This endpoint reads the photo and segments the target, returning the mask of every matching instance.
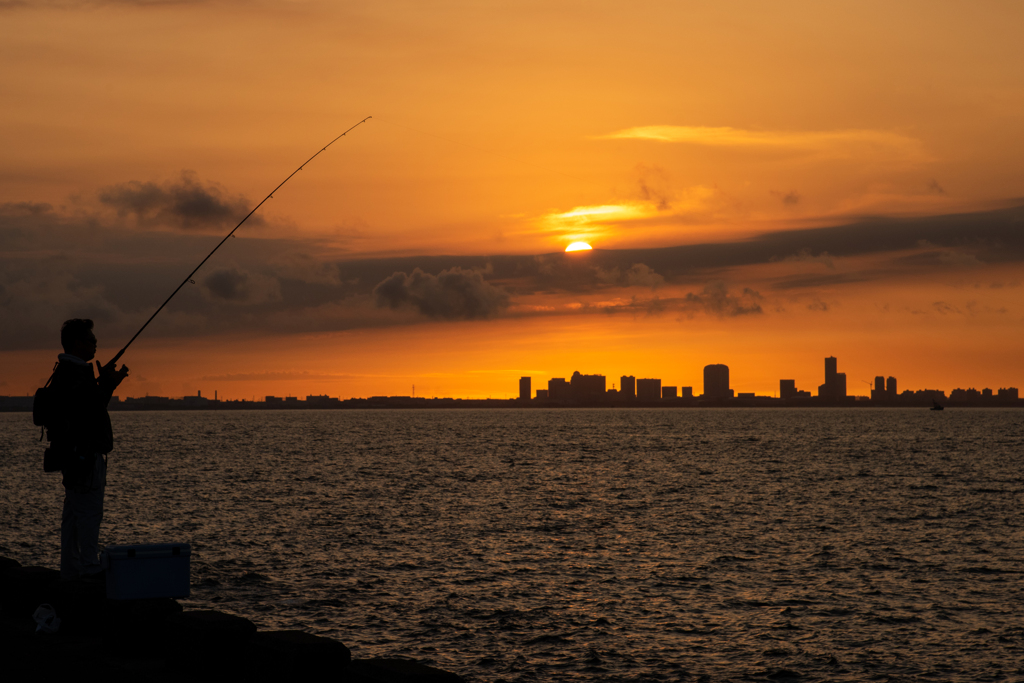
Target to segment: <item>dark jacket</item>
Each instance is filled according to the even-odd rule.
[[[81,361],[73,360],[66,354],[61,354],[50,385],[54,395],[54,416],[48,427],[48,435],[52,448],[60,453],[66,483],[70,474],[74,478],[85,470],[91,471],[96,455],[109,453],[113,447],[112,427],[106,408],[116,386],[104,377],[97,379],[92,365]]]

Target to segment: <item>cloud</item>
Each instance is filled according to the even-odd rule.
[[[563,314],[568,301],[585,302],[584,313],[615,312],[644,314],[667,310],[726,317],[772,311],[769,293],[799,294],[803,305],[818,298],[832,300],[824,291],[855,287],[857,283],[929,278],[941,282],[962,268],[978,282],[1020,283],[1016,274],[1024,260],[1024,205],[993,211],[913,218],[871,218],[839,226],[773,232],[738,241],[640,249],[599,249],[583,254],[426,255],[338,260],[327,255],[322,243],[306,239],[252,238],[246,235],[229,241],[194,277],[200,286],[185,285],[139,340],[239,332],[255,335],[294,334],[401,325],[431,320]],[[55,209],[44,204],[16,203],[0,205],[0,330],[0,349],[53,348],[61,321],[75,316],[97,319],[102,345],[125,342],[209,250],[210,237],[196,232],[133,229],[108,215]],[[760,266],[752,290],[728,289],[720,283],[749,277],[741,269]],[[656,301],[645,300],[653,289],[660,295]]]
[[[6,215],[10,216],[21,215],[32,215],[36,216],[54,211],[52,205],[48,203],[24,202],[9,202],[0,205],[0,215]]]
[[[720,281],[715,281],[707,284],[699,294],[689,293],[683,298],[683,308],[692,311],[700,311],[719,317],[734,317],[738,316],[764,313],[761,304],[763,298],[759,293],[749,288],[744,288],[741,294],[737,296],[729,293],[724,283]]]
[[[231,301],[243,301],[248,298],[248,275],[240,272],[236,269],[221,269],[214,272],[205,279],[204,283],[210,292],[216,297]]]
[[[775,259],[785,262],[813,262],[820,263],[830,269],[835,269],[834,260],[826,250],[818,254],[814,254],[808,249],[801,249],[798,253],[789,255],[781,259]]]
[[[635,263],[625,273],[623,277],[623,283],[627,286],[638,286],[649,287],[653,289],[665,284],[665,278],[646,265],[641,263]]]
[[[595,138],[609,140],[624,139],[754,150],[785,150],[815,152],[838,156],[847,156],[855,152],[871,151],[921,160],[928,159],[919,140],[901,134],[888,131],[853,129],[830,131],[766,131],[719,127],[664,125],[655,125],[629,128],[602,135]]]
[[[799,194],[795,191],[784,192],[771,190],[770,194],[779,198],[784,205],[790,207],[795,206],[800,202],[801,198]]]
[[[772,282],[772,289],[779,290],[806,289],[816,289],[833,287],[839,285],[866,282],[879,278],[881,274],[869,272],[855,272],[820,275],[805,275],[787,276]]]
[[[396,272],[378,284],[373,291],[378,306],[396,309],[406,306],[412,306],[428,317],[449,320],[466,320],[491,318],[509,307],[509,297],[507,293],[485,281],[481,272],[454,267],[435,276],[416,268],[408,275],[404,272]]]
[[[812,311],[816,311],[825,312],[829,310],[829,305],[825,302],[818,299],[807,305],[807,309]]]
[[[665,284],[665,278],[643,263],[635,263],[624,271],[617,266],[607,270],[597,266],[593,267],[596,280],[590,288],[596,289],[603,286],[612,287],[648,287],[655,289]]]
[[[639,194],[641,199],[655,204],[658,211],[666,211],[670,209],[674,196],[667,172],[660,167],[652,166],[638,165],[637,170]]]
[[[185,230],[206,230],[232,228],[240,222],[255,205],[243,197],[228,198],[218,185],[212,183],[202,184],[193,173],[185,171],[178,181],[162,183],[132,181],[108,187],[100,191],[99,198],[102,203],[115,209],[120,217],[133,216],[137,224],[144,227],[169,227]],[[262,219],[254,215],[250,220],[254,224],[262,223]]]

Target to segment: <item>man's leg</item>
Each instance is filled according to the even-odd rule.
[[[88,477],[71,486],[65,486],[65,496],[61,530],[61,578],[71,579],[83,577],[100,571],[98,539],[103,510],[106,468],[105,457],[97,455],[93,470]]]
[[[99,534],[103,513],[106,471],[105,456],[97,454],[90,486],[82,495],[80,511],[77,516],[78,528],[77,532],[82,576],[87,576],[101,571],[101,566],[99,558]]]
[[[76,499],[77,494],[74,487],[65,486],[65,493],[61,524],[61,552],[60,573],[61,579],[77,579],[81,572],[81,561],[79,553],[78,532],[78,527],[75,510],[78,506]]]

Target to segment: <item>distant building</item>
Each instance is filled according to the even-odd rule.
[[[662,399],[670,399],[677,398],[677,387],[673,386],[662,386]]]
[[[977,389],[971,388],[966,389],[958,388],[951,391],[949,399],[952,403],[967,404],[975,404],[980,402],[982,394]]]
[[[885,376],[876,376],[874,380],[874,384],[870,394],[871,401],[881,401],[886,400],[887,396],[885,388]]]
[[[182,398],[182,402],[185,407],[191,408],[204,407],[209,404],[209,399],[201,396],[201,391],[197,391],[197,396],[185,396]]]
[[[636,383],[637,399],[643,401],[658,401],[661,397],[661,379],[638,379]]]
[[[319,408],[340,407],[340,399],[331,397],[327,395],[307,395],[305,401],[308,407],[317,407]]]
[[[34,403],[34,396],[0,396],[0,409],[16,411],[25,411],[32,410]],[[117,397],[112,397],[111,401],[116,402]]]
[[[825,383],[819,386],[819,397],[832,400],[839,400],[846,397],[846,373],[837,373],[837,359],[834,357],[829,357],[825,359]]]
[[[729,386],[730,382],[729,377],[729,367],[723,364],[712,364],[704,367],[704,397],[710,399],[723,399],[733,397],[733,392]]]
[[[992,398],[993,394],[993,393],[992,389],[988,388],[986,388],[982,390],[982,397],[985,398]]]
[[[899,394],[897,388],[897,381],[895,377],[889,376],[886,381],[886,385],[885,389],[887,396],[891,399],[895,399]]]
[[[786,399],[795,397],[797,393],[797,389],[795,384],[795,380],[789,379],[780,379],[779,398]]]
[[[550,399],[555,400],[568,400],[571,398],[570,387],[569,383],[563,378],[554,378],[548,381],[548,394]]]
[[[547,399],[549,395],[548,390],[544,389],[538,389],[536,392],[536,399]]]
[[[1011,388],[1000,388],[997,393],[997,396],[1002,399],[1011,399],[1015,401],[1019,400],[1019,392],[1017,388]]]
[[[622,376],[620,379],[620,386],[619,393],[621,397],[628,397],[632,398],[636,396],[636,381],[634,376]]]
[[[570,382],[570,387],[572,398],[576,400],[591,400],[603,397],[606,390],[606,378],[602,375],[583,375],[577,371],[573,373]]]
[[[531,386],[532,382],[531,377],[522,377],[519,381],[519,398],[522,400],[530,400],[532,393],[532,388]]]
[[[681,396],[684,398],[693,398],[693,388],[689,386],[684,386],[686,387],[681,387]]]

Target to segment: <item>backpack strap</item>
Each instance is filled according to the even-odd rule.
[[[33,417],[36,417],[35,413],[36,409],[35,402],[40,400],[40,393],[47,394],[47,389],[51,383],[56,373],[56,371],[60,364],[59,359],[55,364],[51,373],[51,375],[47,381],[41,389],[37,390],[33,405]],[[40,442],[44,441],[46,428],[45,424],[41,424],[41,431]]]

